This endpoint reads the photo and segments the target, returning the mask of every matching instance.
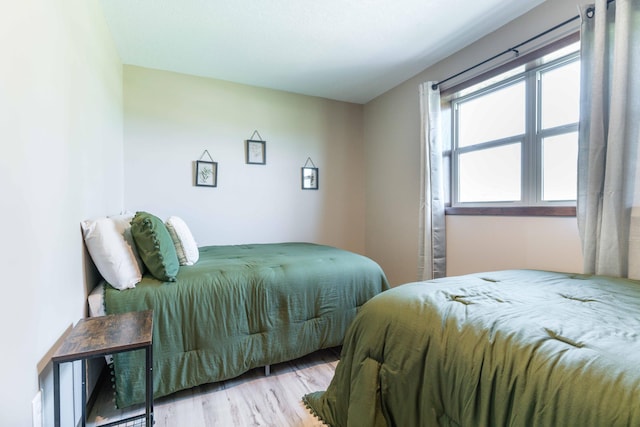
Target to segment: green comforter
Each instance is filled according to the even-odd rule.
[[[365,257],[331,247],[304,243],[260,244],[259,245],[213,246],[200,248],[200,260],[193,266],[182,266],[175,283],[164,283],[147,276],[134,289],[119,291],[105,284],[105,306],[107,314],[154,309],[153,347],[154,369],[154,396],[159,397],[185,388],[235,377],[253,368],[290,360],[320,349],[340,345],[346,330],[362,303],[389,287],[386,278],[378,264]],[[117,406],[122,407],[144,401],[144,351],[114,354],[114,369]]]
[[[363,306],[347,333],[336,373],[327,391],[314,393],[303,397],[310,410],[331,426],[391,426],[406,427],[429,426],[563,426],[640,426],[640,281],[535,271],[503,271],[442,279],[399,286],[376,297]]]

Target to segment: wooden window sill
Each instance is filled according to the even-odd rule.
[[[576,217],[576,206],[546,206],[544,207],[449,207],[445,208],[445,214],[450,215],[490,216],[543,216],[566,217]]]

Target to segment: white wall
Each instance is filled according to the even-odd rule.
[[[186,221],[200,245],[252,243],[286,241],[308,241],[332,245],[358,252],[364,253],[364,169],[362,127],[362,106],[174,73],[125,65],[124,78],[125,109],[125,203],[128,210],[146,210],[164,219],[171,215],[178,215]],[[195,187],[193,181],[193,162],[201,157],[206,148],[218,166],[218,184],[217,188]],[[245,165],[245,140],[250,139],[255,129],[266,142],[266,165]],[[300,170],[309,156],[319,169],[319,191],[301,190]]]
[[[393,285],[417,280],[420,125],[418,84],[430,80],[439,81],[528,39],[577,14],[577,3],[573,0],[547,0],[541,5],[470,46],[438,63],[365,105],[364,112],[364,129],[366,149],[366,253],[380,263]],[[544,268],[581,272],[582,260],[575,219],[557,218],[526,218],[510,219],[502,217],[457,217],[447,219],[447,243],[448,275],[499,268]],[[492,230],[491,238],[486,238],[486,230]],[[548,250],[549,246],[566,250]],[[538,230],[535,234],[527,230]]]
[[[20,0],[6,5],[0,17],[0,180],[2,239],[0,255],[4,296],[0,299],[0,340],[3,346],[0,368],[0,426],[32,426],[31,401],[40,387],[44,387],[46,425],[52,425],[53,412],[50,363],[39,376],[37,365],[68,326],[85,315],[86,296],[83,247],[79,224],[83,218],[120,210],[123,202],[122,87],[122,67],[108,33],[101,9],[96,0]],[[64,369],[65,378],[69,379],[72,369]],[[68,397],[66,407],[73,406]]]

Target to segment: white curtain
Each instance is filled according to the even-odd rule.
[[[579,136],[577,217],[583,248],[585,273],[609,275],[623,277],[636,277],[639,270],[640,258],[639,246],[640,216],[637,211],[640,206],[638,175],[638,157],[640,110],[640,0],[617,0],[608,4],[607,0],[598,0],[595,5],[582,6],[581,11],[581,112]]]
[[[428,280],[434,278],[446,276],[445,251],[445,229],[444,206],[443,174],[440,93],[438,88],[433,89],[432,85],[436,82],[427,82],[420,85],[421,131],[420,174],[419,251],[418,271],[419,280]]]

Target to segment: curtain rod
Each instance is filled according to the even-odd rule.
[[[518,48],[550,33],[580,18],[580,14],[573,17],[543,32],[538,34],[519,44],[493,56],[485,60],[443,80],[439,82],[435,83],[431,86],[432,90],[436,90],[440,85],[470,71],[507,53],[514,52],[517,58],[519,54]],[[587,9],[587,16],[592,17],[595,10],[594,6]],[[608,0],[607,5],[612,2],[616,0]]]

